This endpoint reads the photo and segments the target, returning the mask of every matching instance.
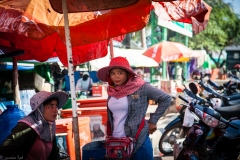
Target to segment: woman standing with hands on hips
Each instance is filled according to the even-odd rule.
[[[149,99],[154,100],[159,104],[155,112],[150,114],[150,119],[144,123],[144,126],[141,131],[135,144],[133,152],[130,160],[137,160],[141,159],[148,160],[153,160],[153,150],[149,135],[154,133],[157,128],[156,124],[165,111],[170,105],[171,100],[171,96],[166,93],[160,89],[156,88],[142,80],[131,68],[126,58],[122,57],[114,57],[110,62],[109,66],[100,69],[97,74],[98,78],[102,81],[108,82],[109,85],[107,89],[108,97],[107,101],[108,121],[111,132],[113,137],[130,137],[134,138],[142,121],[145,117],[147,111]]]

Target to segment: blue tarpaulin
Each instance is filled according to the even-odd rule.
[[[18,70],[33,70],[34,68],[34,64],[20,63],[18,63],[17,66],[18,66]],[[13,70],[13,64],[10,62],[0,62],[0,70]]]

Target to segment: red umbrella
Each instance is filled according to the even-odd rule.
[[[118,8],[122,8],[127,6],[132,5],[138,2],[140,0],[113,0],[109,1],[103,0],[68,0],[67,3],[68,12],[70,13],[83,12],[94,11],[98,10],[102,10]],[[59,13],[63,13],[62,2],[58,0],[49,0],[52,8],[53,8],[53,10]]]
[[[184,45],[180,43],[176,42],[173,42],[165,41],[156,44],[147,49],[143,54],[144,55],[148,57],[153,58],[156,62],[160,63],[163,61],[169,61],[178,59],[181,57],[191,57],[191,56],[193,53],[193,51]]]
[[[17,58],[22,60],[31,59],[35,59],[39,61],[46,61],[55,51],[64,65],[67,65],[67,61],[66,44],[64,26],[63,15],[56,12],[52,9],[48,0],[23,0],[23,2],[17,1],[9,1],[5,0],[0,3],[0,28],[0,44],[5,44],[10,47],[13,46],[18,49],[25,50],[25,54]],[[71,45],[73,48],[73,61],[74,65],[105,56],[107,48],[107,42],[106,40],[121,35],[141,29],[147,25],[150,13],[151,2],[148,0],[139,0],[136,4],[122,8],[101,11],[76,13],[69,13],[68,15],[71,40]],[[76,47],[88,44],[95,43],[95,44],[82,47]]]
[[[113,0],[109,1],[103,0],[80,0],[68,0],[67,3],[68,12],[70,13],[83,12],[93,11],[100,10],[104,10],[118,8],[122,8],[131,5],[133,5],[139,1],[140,0]],[[62,5],[61,1],[57,0],[49,0],[53,10],[59,13],[63,13]],[[176,1],[174,0],[151,0],[154,1],[163,2],[167,2]]]
[[[149,16],[151,3],[149,0],[139,0],[136,4],[132,5],[122,8],[112,9],[100,11],[94,11],[74,13],[69,13],[68,16],[69,22],[69,26],[71,31],[72,43],[73,46],[81,45],[104,40],[121,35],[138,30],[142,28],[147,24]],[[65,36],[63,14],[58,13],[53,10],[48,0],[22,0],[21,2],[17,0],[4,0],[0,4],[0,27],[0,32],[15,33],[37,40],[41,39],[50,35],[56,32],[61,40],[65,41]],[[128,16],[126,19],[126,14]]]
[[[24,54],[20,56],[17,57],[18,60],[30,60],[34,59],[39,61],[42,62],[47,61],[50,57],[54,57],[58,56],[60,60],[64,66],[68,66],[66,46],[61,40],[58,40],[58,44],[54,41],[57,35],[55,34],[38,41],[24,36],[13,34],[5,33],[1,33],[0,36],[0,44],[4,45],[5,46],[12,46],[12,47],[24,50]],[[73,54],[73,64],[75,65],[95,59],[100,58],[106,56],[107,52],[108,41],[106,39],[105,41],[97,42],[80,46],[76,46],[72,48]],[[51,42],[51,38],[53,38],[52,40]],[[48,43],[44,42],[48,41]]]
[[[11,1],[4,0],[0,5],[0,31],[0,44],[19,49],[25,50],[25,54],[17,58],[20,60],[25,60],[34,59],[40,61],[45,61],[52,56],[58,56],[63,64],[67,67],[67,56],[64,27],[63,15],[56,12],[52,9],[48,0],[43,0],[41,1],[35,0]],[[71,37],[71,44],[73,48],[73,64],[76,65],[94,59],[104,57],[107,51],[107,39],[121,35],[141,29],[147,24],[149,16],[151,4],[148,0],[140,0],[135,4],[123,8],[108,10],[97,12],[91,12],[73,13],[69,14],[69,22]],[[156,13],[159,15],[165,15],[165,19],[168,17],[172,17],[172,10],[165,8],[164,12],[159,12],[158,7],[154,5]],[[189,19],[191,15],[184,14],[181,18],[176,19],[176,13],[174,19],[182,22],[185,16],[186,22],[192,23]],[[177,1],[172,3],[168,2],[157,3],[157,4],[167,6],[174,4],[171,8],[176,7],[177,2],[187,2],[185,1]],[[194,17],[202,17],[197,14],[204,14],[203,10],[198,10],[198,12],[194,12]],[[178,5],[178,11],[184,11],[184,5]],[[52,4],[55,4],[56,0],[50,0]],[[196,7],[197,2],[191,1]],[[91,4],[88,1],[84,2],[80,1],[83,3]],[[77,9],[81,9],[83,7],[78,6]],[[89,44],[89,45],[82,46],[82,45]],[[76,47],[80,45],[83,47]],[[55,52],[55,55],[51,55]]]

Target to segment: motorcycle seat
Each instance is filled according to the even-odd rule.
[[[230,101],[235,100],[239,100],[240,98],[240,93],[236,93],[231,95],[226,96],[222,96],[224,97]]]
[[[223,118],[228,119],[235,117],[240,117],[240,104],[237,105],[236,105],[225,107],[220,107],[215,109]]]
[[[229,101],[224,100],[226,101],[222,100],[224,101],[224,105],[228,106],[232,106],[239,105],[240,103],[240,99],[236,100],[227,100]]]

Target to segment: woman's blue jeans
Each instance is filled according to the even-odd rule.
[[[143,144],[142,145],[133,156],[131,159],[132,160],[153,160],[153,151],[152,144],[148,135],[147,135]]]

